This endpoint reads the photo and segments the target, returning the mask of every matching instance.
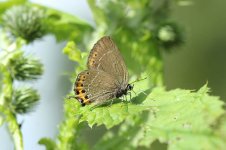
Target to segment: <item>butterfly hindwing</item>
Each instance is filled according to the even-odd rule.
[[[105,71],[90,69],[92,70],[86,70],[80,73],[77,78],[75,84],[74,89],[76,96],[76,98],[80,101],[82,105],[85,105],[93,102],[96,103],[101,103],[105,100],[107,100],[115,97],[118,88],[117,85],[117,80],[109,74],[104,72]]]

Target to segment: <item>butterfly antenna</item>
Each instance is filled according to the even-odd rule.
[[[139,79],[136,80],[130,83],[131,84],[141,81],[145,80],[146,79],[148,78],[146,76],[145,78]]]
[[[145,78],[138,79],[130,83],[130,85],[131,83],[133,87],[134,85],[134,83],[142,81],[146,79],[147,79],[147,77],[143,77]],[[136,95],[138,94],[132,89],[131,91]],[[148,95],[146,93],[142,92],[143,94]]]

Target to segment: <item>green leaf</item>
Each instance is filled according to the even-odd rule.
[[[46,11],[46,15],[48,16],[46,21],[47,31],[49,31],[49,33],[54,34],[58,41],[66,40],[67,39],[69,40],[82,41],[82,37],[91,32],[93,29],[90,24],[78,18],[77,17],[66,13],[58,10],[47,8]],[[46,8],[45,6],[41,6],[39,7]]]
[[[56,147],[55,142],[52,140],[48,138],[44,138],[40,139],[38,143],[45,146],[46,150],[54,150]]]
[[[218,99],[218,97],[210,96],[208,94],[208,89],[206,85],[197,92],[192,92],[187,90],[183,90],[177,89],[169,92],[165,92],[164,89],[157,89],[147,98],[151,101],[145,101],[144,105],[151,105],[156,111],[150,114],[147,123],[146,130],[145,128],[146,135],[144,139],[142,140],[141,145],[148,145],[157,138],[162,142],[169,142],[169,149],[179,149],[182,147],[186,147],[190,149],[202,149],[207,147],[212,148],[216,147],[214,141],[217,141],[219,137],[215,137],[212,133],[213,131],[211,127],[215,122],[219,116],[223,114],[224,110],[222,108],[223,102]],[[198,144],[189,144],[195,142]]]
[[[83,52],[78,48],[77,44],[72,41],[69,41],[63,50],[63,53],[67,55],[69,59],[78,63],[79,65],[80,66],[76,67],[76,74],[77,74],[81,71],[86,69],[86,65],[88,53],[87,52]]]
[[[68,56],[70,60],[78,62],[81,62],[81,51],[77,48],[76,44],[72,41],[70,41],[70,43],[69,41],[63,50],[63,53],[67,55]]]
[[[217,97],[207,95],[209,90],[205,84],[199,91],[195,92],[187,90],[178,89],[170,91],[165,91],[165,89],[161,87],[154,88],[152,92],[144,100],[141,105],[137,105],[135,110],[143,111],[143,114],[139,113],[134,117],[142,119],[134,122],[127,118],[134,114],[129,114],[126,119],[127,125],[122,125],[118,133],[108,137],[106,134],[101,142],[96,146],[98,150],[100,146],[107,146],[111,143],[111,147],[119,146],[119,139],[128,140],[121,144],[121,149],[125,148],[126,143],[130,142],[133,147],[142,146],[150,147],[150,146],[154,141],[158,140],[162,143],[168,143],[168,149],[223,149],[226,145],[225,141],[226,139],[225,134],[221,132],[225,130],[224,126],[226,121],[226,117],[221,117],[225,112],[222,107],[224,103]],[[118,109],[118,115],[123,116],[123,110]],[[104,115],[105,119],[110,116]],[[149,109],[138,109],[144,107]],[[222,121],[218,121],[220,117]]]

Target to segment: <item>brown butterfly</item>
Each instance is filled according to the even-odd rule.
[[[116,45],[110,37],[106,36],[98,40],[91,51],[89,55],[87,64],[88,70],[83,71],[78,74],[74,87],[75,96],[78,101],[84,106],[93,102],[93,103],[97,104],[101,104],[105,102],[110,99],[118,98],[128,93],[128,91],[133,89],[132,85],[128,84],[128,72],[126,66],[122,57]]]

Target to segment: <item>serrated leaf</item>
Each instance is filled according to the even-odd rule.
[[[224,112],[222,108],[223,102],[216,97],[207,95],[208,89],[205,85],[197,92],[192,92],[188,90],[184,90],[178,89],[168,92],[161,88],[157,88],[147,97],[148,101],[146,100],[143,105],[148,105],[153,107],[151,108],[156,110],[150,113],[149,118],[146,124],[145,129],[145,137],[140,144],[147,146],[151,144],[150,140],[151,141],[158,139],[162,142],[167,142],[169,145],[169,149],[180,149],[181,147],[185,147],[189,149],[200,149],[210,147],[214,147],[213,141],[220,137],[215,138],[212,134],[213,131],[211,127],[220,115]],[[188,143],[193,143],[197,140],[197,145]],[[205,143],[211,143],[208,145]]]
[[[78,62],[82,61],[81,60],[81,51],[77,48],[76,44],[72,41],[70,41],[70,43],[69,41],[63,50],[63,53],[67,55],[68,56],[70,60]]]
[[[67,55],[68,56],[70,60],[77,62],[79,65],[80,66],[76,67],[76,74],[78,74],[78,73],[86,68],[86,63],[88,55],[88,53],[86,52],[82,52],[73,41],[70,41],[70,43],[69,41],[63,50],[63,53]]]
[[[139,118],[143,118],[143,120],[134,125],[131,124],[122,126],[118,133],[113,136],[109,138],[105,138],[99,143],[103,147],[108,147],[109,143],[112,147],[119,146],[120,144],[118,139],[124,139],[124,143],[125,144],[121,143],[121,147],[117,147],[120,149],[125,149],[128,142],[135,148],[138,146],[144,146],[149,147],[154,141],[158,140],[162,143],[168,143],[168,149],[223,149],[226,145],[226,139],[225,134],[221,134],[220,131],[224,131],[225,129],[223,125],[226,121],[226,117],[221,116],[226,112],[222,109],[223,103],[218,97],[210,96],[208,94],[209,88],[205,84],[199,91],[195,92],[187,90],[178,89],[170,91],[165,91],[165,89],[160,87],[154,88],[152,92],[144,100],[141,105],[136,105],[137,109],[145,106],[146,109],[140,110],[147,113],[143,114],[139,113],[136,117]],[[129,116],[134,114],[130,114],[126,119],[128,123]],[[97,149],[100,148],[100,145],[96,145]],[[219,121],[219,117],[224,118]],[[114,143],[116,145],[111,145]]]

